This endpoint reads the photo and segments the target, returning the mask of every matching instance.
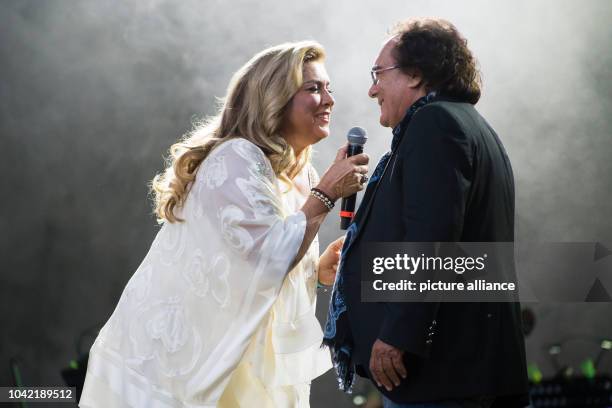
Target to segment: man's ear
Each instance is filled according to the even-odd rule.
[[[408,79],[408,86],[411,88],[419,88],[422,84],[423,86],[423,78],[421,74],[418,70],[414,70],[410,72],[406,74],[406,75]]]

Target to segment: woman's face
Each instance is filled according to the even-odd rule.
[[[282,133],[297,155],[305,148],[328,136],[331,111],[335,101],[331,94],[331,90],[329,86],[329,78],[323,63],[314,61],[304,64],[303,73],[303,84],[291,100],[286,114]]]

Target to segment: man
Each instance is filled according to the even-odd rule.
[[[465,303],[423,302],[403,303],[361,302],[360,256],[370,242],[510,242],[514,240],[514,181],[509,160],[498,136],[474,108],[480,96],[480,77],[475,61],[464,40],[452,24],[440,19],[415,19],[398,24],[381,50],[372,69],[373,82],[368,95],[380,105],[380,125],[394,129],[391,151],[384,156],[374,172],[354,221],[347,232],[340,269],[332,297],[324,342],[331,347],[342,389],[350,390],[354,373],[370,378],[383,394],[385,407],[523,407],[527,402],[527,376],[519,305],[515,303]]]

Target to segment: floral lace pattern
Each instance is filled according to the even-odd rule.
[[[81,402],[103,394],[110,388],[118,400],[130,400],[125,394],[142,384],[180,401],[177,406],[191,405],[194,401],[207,406],[215,406],[251,340],[271,315],[271,311],[283,287],[283,294],[292,290],[285,278],[301,244],[306,226],[305,214],[284,204],[276,177],[266,156],[256,145],[244,139],[236,138],[217,146],[202,163],[179,215],[185,222],[164,224],[143,261],[128,283],[114,312],[102,330],[90,353],[90,364]],[[289,312],[301,313],[303,307],[296,301]],[[109,406],[99,400],[94,406]],[[88,390],[96,388],[98,392],[89,394]],[[310,266],[313,261],[309,258],[304,261]]]
[[[245,215],[242,209],[234,205],[229,205],[219,210],[219,215],[218,215],[221,222],[221,232],[226,240],[233,248],[242,253],[249,252],[253,245],[253,239],[247,230],[240,225],[245,219]]]
[[[211,159],[210,163],[208,163],[208,170],[204,175],[204,183],[208,189],[212,189],[217,188],[223,185],[226,180],[228,176],[227,169],[225,163],[225,156],[216,156]]]
[[[193,325],[180,298],[173,297],[164,301],[158,302],[141,310],[131,324],[129,333],[134,352],[132,358],[128,360],[128,364],[138,366],[147,360],[154,360],[157,368],[166,376],[171,377],[182,375],[192,370],[203,350],[200,334]]]

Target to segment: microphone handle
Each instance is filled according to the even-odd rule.
[[[341,212],[340,210],[341,223],[340,228],[345,231],[349,226],[353,219],[354,215],[356,200],[356,193],[350,196],[342,199],[341,204]],[[347,157],[349,157],[363,153],[363,145],[349,144],[347,153]]]
[[[363,145],[351,144],[349,144],[347,151],[347,157],[349,157],[363,153]]]
[[[356,201],[356,194],[352,195],[342,199],[341,206],[341,213],[340,211],[341,223],[340,228],[343,230],[347,230],[354,216],[354,212]]]

